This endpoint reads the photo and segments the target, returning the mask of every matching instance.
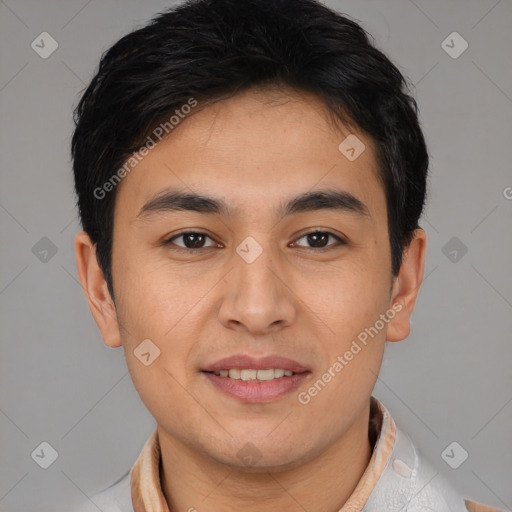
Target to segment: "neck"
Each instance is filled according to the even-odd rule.
[[[292,509],[314,510],[318,512],[334,512],[340,510],[353,492],[369,463],[372,450],[368,434],[368,421],[370,409],[370,404],[343,435],[332,443],[327,450],[292,469],[284,470],[270,466],[264,470],[243,470],[223,464],[208,456],[180,443],[158,427],[161,452],[161,486],[171,512],[208,509],[209,512],[222,512],[243,510],[249,512],[259,512],[264,508],[266,512],[275,512]]]

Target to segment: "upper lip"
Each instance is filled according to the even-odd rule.
[[[202,368],[202,371],[216,371],[232,369],[254,369],[258,370],[269,369],[278,369],[289,370],[295,373],[303,373],[310,370],[296,361],[285,357],[274,355],[270,355],[265,357],[259,358],[252,357],[244,354],[238,354],[229,357],[223,358],[204,368]]]

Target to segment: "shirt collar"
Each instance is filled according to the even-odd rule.
[[[371,398],[369,433],[370,441],[374,446],[369,463],[359,482],[351,495],[339,512],[353,512],[362,510],[382,473],[390,457],[395,442],[396,432],[396,425],[390,414],[384,406],[372,396]],[[161,453],[157,430],[155,430],[147,440],[137,460],[131,470],[131,494],[134,512],[170,512],[161,487],[160,474]]]

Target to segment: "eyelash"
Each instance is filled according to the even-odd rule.
[[[323,234],[334,237],[338,243],[333,245],[334,247],[339,246],[347,245],[347,241],[342,238],[329,231],[322,231],[317,229],[306,233],[300,236],[297,240],[299,240],[312,234]],[[174,245],[173,240],[190,234],[203,235],[213,240],[207,233],[196,231],[186,231],[173,236],[163,242],[164,246]],[[191,253],[197,253],[198,251],[210,248],[215,248],[212,246],[194,249],[176,246],[171,249],[182,252]],[[307,247],[299,246],[305,249],[309,249],[318,252],[329,250],[332,248],[333,244],[331,244],[325,247],[321,247],[317,248],[313,247]]]

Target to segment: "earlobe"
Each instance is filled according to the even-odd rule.
[[[78,276],[93,316],[106,345],[112,348],[118,347],[122,345],[116,310],[103,273],[97,261],[96,252],[96,246],[84,230],[76,234],[74,243],[77,266]]]
[[[410,319],[413,312],[423,277],[426,252],[426,232],[419,228],[415,230],[413,239],[407,248],[404,252],[402,263],[399,273],[393,284],[392,290],[390,307],[392,306],[396,313],[388,325],[386,339],[393,342],[405,339],[410,334]]]

